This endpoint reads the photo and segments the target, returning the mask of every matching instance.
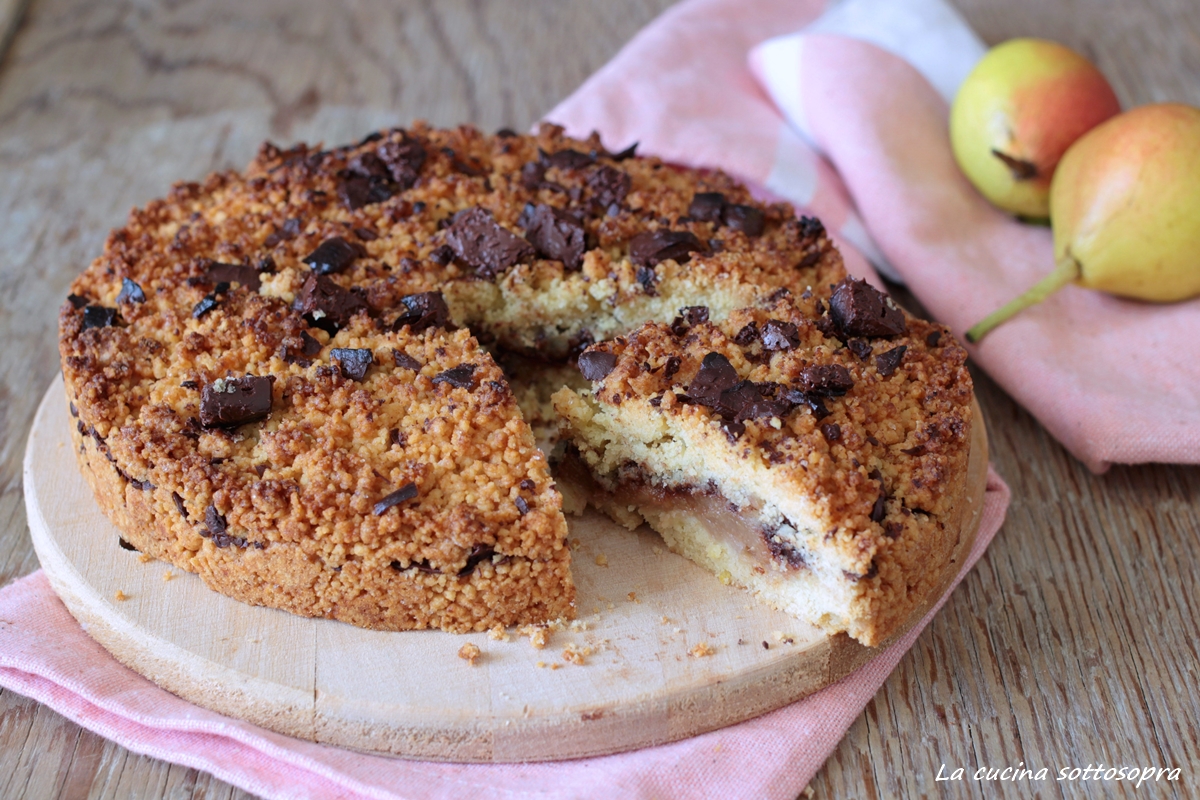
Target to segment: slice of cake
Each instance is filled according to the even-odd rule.
[[[585,486],[588,500],[631,528],[645,520],[674,549],[730,583],[748,588],[765,600],[832,633],[842,631],[871,647],[885,641],[942,585],[960,541],[972,421],[972,390],[963,350],[943,328],[909,317],[865,282],[846,279],[834,287],[827,304],[808,292],[794,298],[784,291],[760,307],[741,309],[715,324],[704,307],[683,308],[673,324],[647,324],[625,336],[588,348],[579,358],[579,371],[593,383],[591,391],[562,390],[553,398],[570,444],[563,460],[563,480]]]

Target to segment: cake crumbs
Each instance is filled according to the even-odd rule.
[[[640,604],[641,600],[637,596],[635,591],[630,591],[627,596],[629,601]]]
[[[148,554],[144,553],[139,553],[138,559],[140,563],[148,563],[154,560],[154,558]]]
[[[506,642],[510,641],[511,637],[507,632],[503,625],[497,624],[488,631],[488,638],[492,640]]]
[[[588,630],[588,624],[580,620],[572,620],[567,629],[572,632],[582,632]]]
[[[585,646],[581,648],[573,642],[566,645],[562,652],[562,656],[563,660],[581,666],[585,664],[587,657],[594,653],[593,648],[589,646]]]
[[[473,643],[469,642],[463,645],[458,652],[458,657],[467,661],[470,666],[476,666],[476,661],[480,658],[481,652],[479,647]]]
[[[654,555],[662,555],[664,551],[661,547],[656,545],[652,547],[652,551]]]
[[[693,646],[689,651],[689,655],[698,658],[712,656],[717,651],[705,642],[701,642]]]
[[[546,627],[539,625],[522,625],[516,629],[516,633],[520,636],[528,637],[532,646],[536,649],[544,649],[549,641],[549,631]]]
[[[129,596],[125,594],[122,590],[117,590],[114,595],[114,599],[119,602],[123,602],[129,599]]]
[[[604,553],[600,553],[596,555],[595,560],[596,565],[603,567],[608,567],[608,559]]]
[[[162,577],[162,581],[167,582],[172,580],[176,577],[174,572],[168,570],[163,573]]]

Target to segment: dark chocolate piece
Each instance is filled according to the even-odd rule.
[[[872,345],[864,339],[851,339],[846,342],[847,347],[860,359],[865,360],[872,354]]]
[[[538,161],[530,161],[523,165],[521,172],[521,182],[523,187],[530,191],[535,191],[543,186],[545,179],[546,166]]]
[[[635,156],[639,143],[636,141],[624,149],[615,153],[610,154],[609,157],[613,160],[619,162]]]
[[[373,510],[374,515],[379,516],[385,513],[390,509],[400,504],[417,497],[418,493],[418,489],[415,483],[411,482],[388,494],[374,505]]]
[[[472,548],[468,555],[466,563],[462,569],[458,572],[458,576],[463,576],[468,574],[474,570],[477,565],[485,560],[491,559],[495,554],[495,548],[491,545],[476,543]]]
[[[392,351],[394,364],[398,367],[411,370],[415,372],[419,372],[422,366],[419,361],[406,353],[393,349]]]
[[[896,370],[900,365],[908,346],[902,345],[891,349],[881,354],[876,357],[876,366],[879,374],[883,377],[889,377],[894,374]]]
[[[145,295],[141,287],[131,279],[127,277],[122,279],[122,287],[116,298],[116,303],[119,305],[123,303],[144,303],[146,299]]]
[[[416,183],[421,169],[427,157],[427,152],[423,144],[419,140],[404,133],[399,141],[389,140],[380,144],[376,152],[381,160],[386,164],[399,191],[404,191],[410,188]]]
[[[750,237],[756,237],[761,235],[765,228],[765,217],[762,211],[752,206],[735,204],[730,204],[725,207],[723,217],[725,224],[732,229],[743,232]]]
[[[333,348],[330,352],[332,360],[336,362],[341,373],[344,377],[357,381],[362,381],[373,361],[373,353],[370,349],[360,348]]]
[[[540,153],[541,161],[548,167],[567,170],[581,169],[594,163],[595,159],[592,155],[569,149],[564,149],[551,154]]]
[[[566,269],[574,271],[580,269],[586,247],[585,229],[579,219],[567,211],[543,204],[526,204],[518,223],[526,232],[526,238],[542,258],[561,261]]]
[[[517,496],[514,502],[519,512],[522,516],[528,513],[529,509],[528,503],[522,496]]]
[[[598,381],[604,379],[615,368],[617,357],[614,353],[601,350],[590,350],[581,354],[578,359],[578,367],[584,378],[590,381]]]
[[[211,262],[206,270],[205,279],[212,283],[238,283],[252,291],[257,291],[261,286],[261,282],[258,269],[249,265],[215,262]]]
[[[377,240],[379,237],[378,233],[370,229],[362,227],[355,227],[352,231],[359,240],[366,242]]]
[[[783,418],[791,411],[795,404],[784,395],[777,384],[769,383],[759,383],[746,380],[721,393],[718,401],[711,406],[725,418],[740,422],[753,419],[777,417]]]
[[[395,447],[404,448],[407,444],[407,436],[398,429],[393,428],[389,430],[388,440],[389,442],[389,447]]]
[[[854,381],[846,367],[836,364],[831,365],[812,365],[801,370],[799,377],[799,387],[805,394],[820,397],[830,397],[843,395],[853,387]]]
[[[474,376],[477,366],[472,363],[466,363],[441,372],[433,378],[433,384],[445,383],[457,388],[472,389],[475,383]]]
[[[709,308],[706,306],[688,306],[680,309],[679,314],[685,324],[690,327],[704,323],[709,320]]]
[[[219,379],[205,385],[201,391],[200,420],[203,427],[234,427],[266,418],[271,411],[273,378],[269,376],[248,376],[240,378]]]
[[[646,295],[651,296],[657,296],[657,291],[656,285],[657,279],[657,274],[652,266],[639,266],[636,271],[635,278],[642,287]]]
[[[677,356],[669,356],[665,363],[663,377],[668,379],[675,375],[679,370],[682,364],[682,360]]]
[[[829,423],[820,426],[820,429],[827,442],[832,443],[841,440],[841,430],[839,425],[835,423]]]
[[[298,218],[289,218],[284,222],[283,226],[267,236],[264,242],[264,246],[268,248],[272,248],[284,241],[290,240],[296,237],[301,232],[301,220]]]
[[[907,325],[903,312],[893,305],[888,297],[864,281],[847,277],[835,286],[830,301],[830,314],[842,332],[849,336],[890,337],[902,335],[907,331]]]
[[[68,295],[67,299],[75,310],[78,310],[87,306],[89,302],[87,298],[72,293]]]
[[[701,367],[687,388],[688,395],[701,404],[712,406],[719,402],[722,393],[734,387],[740,380],[736,370],[725,356],[716,352],[710,352],[703,359]]]
[[[618,210],[631,188],[631,177],[623,171],[606,165],[602,165],[592,170],[588,176],[586,183],[592,195],[592,205],[595,210],[608,210],[615,206]]]
[[[480,277],[489,279],[520,262],[532,258],[535,254],[534,248],[527,242],[498,224],[490,211],[477,206],[456,214],[447,232],[447,241],[457,257],[476,270]]]
[[[176,492],[172,492],[172,499],[178,511],[185,521],[188,519],[188,515],[183,498]]]
[[[410,331],[414,333],[432,327],[446,327],[449,320],[449,310],[441,292],[423,292],[402,297],[401,302],[407,309],[392,322],[392,329],[397,330],[406,325],[410,327]]]
[[[734,337],[734,342],[744,348],[759,339],[759,330],[757,324],[751,321],[740,329]]]
[[[727,438],[731,443],[735,442],[745,431],[745,425],[742,421],[735,420],[724,419],[720,422],[720,426]]]
[[[88,305],[83,309],[82,329],[110,327],[114,325],[116,321],[117,311],[115,308],[108,308],[97,305]]]
[[[349,323],[354,314],[367,309],[366,301],[359,293],[344,289],[328,276],[319,274],[309,276],[296,297],[293,308],[304,316],[313,326],[321,328],[332,334]]]
[[[799,232],[804,239],[818,238],[824,234],[825,230],[823,223],[817,217],[802,216],[799,220]]]
[[[881,473],[876,469],[871,472],[870,477],[879,482],[879,494],[873,506],[870,518],[872,521],[877,523],[882,521],[886,513],[886,502],[888,495]]]
[[[938,346],[942,333],[940,330],[934,330],[927,335],[925,341],[928,348],[933,348]]]
[[[227,519],[213,505],[209,505],[205,511],[205,521],[209,534],[221,534],[227,532]]]
[[[303,259],[316,275],[325,275],[342,272],[358,258],[365,255],[365,251],[360,244],[350,242],[340,236],[328,239],[323,242],[313,251]]]
[[[120,536],[118,536],[119,546],[123,549],[135,552],[140,552],[137,547],[132,544]]]
[[[721,223],[727,202],[724,194],[716,192],[700,192],[694,194],[688,209],[687,215],[695,220],[707,222]]]
[[[767,321],[762,327],[760,333],[760,338],[764,349],[768,351],[784,351],[793,349],[799,346],[800,340],[798,328],[795,324],[772,319]]]
[[[635,264],[645,267],[652,267],[665,260],[674,260],[681,264],[690,260],[692,253],[698,252],[702,253],[707,252],[708,247],[691,232],[661,230],[644,232],[633,237],[629,243],[629,257]]]

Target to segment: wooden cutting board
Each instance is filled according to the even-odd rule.
[[[60,376],[44,396],[27,444],[24,483],[33,544],[53,587],[87,632],[123,663],[168,690],[199,705],[296,737],[368,751],[414,758],[471,762],[510,762],[563,759],[612,753],[668,742],[752,718],[810,694],[852,671],[875,653],[843,635],[830,636],[765,606],[667,550],[648,528],[630,532],[595,514],[570,519],[579,614],[575,628],[554,632],[545,649],[535,649],[525,637],[498,642],[485,634],[453,635],[435,631],[377,632],[243,604],[209,591],[197,577],[120,547],[117,529],[102,515],[78,470],[69,437],[69,420]],[[968,552],[978,526],[986,478],[986,436],[978,423],[972,449],[969,509],[956,561]],[[473,667],[456,655],[465,642],[475,643],[482,655]],[[569,646],[588,653],[580,665],[564,659],[564,650]],[[701,643],[714,651],[705,657],[690,654]]]

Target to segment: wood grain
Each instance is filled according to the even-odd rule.
[[[162,193],[158,176],[109,186],[101,196],[81,197],[79,184],[102,179],[105,148],[133,127],[238,109],[262,108],[271,135],[286,140],[333,105],[382,108],[399,118],[525,127],[598,67],[671,0],[567,0],[320,3],[316,0],[148,3],[41,0],[32,4],[0,67],[0,358],[0,577],[4,580],[36,570],[21,503],[20,456],[39,394],[56,370],[53,318],[68,282],[130,205]],[[810,787],[821,797],[1030,796],[1030,787],[1008,784],[954,786],[934,782],[938,767],[1025,764],[1083,767],[1096,762],[1181,766],[1188,784],[1140,790],[1139,796],[1194,796],[1200,779],[1200,709],[1194,688],[1199,682],[1200,468],[1163,466],[1117,467],[1104,476],[1091,476],[996,386],[977,373],[978,393],[991,434],[994,462],[1014,491],[1008,521],[986,555],[858,720]],[[954,0],[989,44],[1017,35],[1046,35],[1089,53],[1111,79],[1125,105],[1172,99],[1200,105],[1200,5],[1193,0]],[[91,735],[28,699],[0,693],[0,797],[243,798],[246,794],[197,772],[140,757]],[[192,177],[241,153],[235,142],[181,159]],[[68,146],[98,157],[84,174],[56,174],[48,166]],[[1099,797],[1121,793],[1110,785],[1050,784],[1042,796]]]

